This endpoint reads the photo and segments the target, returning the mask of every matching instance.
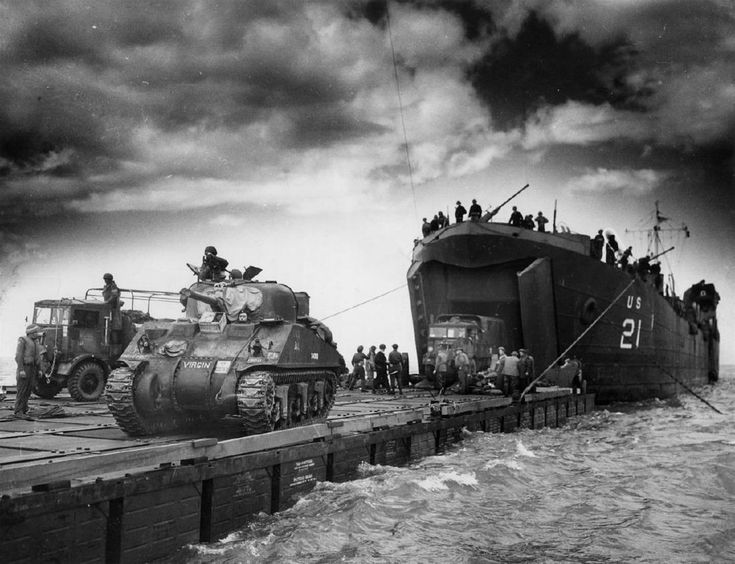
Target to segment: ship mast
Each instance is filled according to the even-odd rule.
[[[639,230],[630,230],[626,229],[626,233],[647,233],[649,237],[647,255],[649,258],[654,259],[659,257],[673,249],[673,247],[663,251],[661,251],[664,245],[662,238],[662,233],[679,232],[683,232],[686,238],[690,237],[690,232],[687,226],[683,223],[681,227],[671,228],[662,227],[663,223],[670,219],[662,215],[659,206],[659,201],[655,200],[655,223],[651,229]],[[672,293],[675,295],[674,277],[671,271],[668,276]]]

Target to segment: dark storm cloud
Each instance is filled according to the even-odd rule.
[[[523,23],[519,32],[513,37],[504,37],[494,44],[489,52],[470,69],[470,77],[481,98],[487,102],[497,123],[505,127],[521,125],[539,106],[559,105],[571,100],[598,104],[606,101],[612,104],[629,105],[632,94],[623,81],[624,72],[629,72],[633,54],[625,40],[617,39],[599,47],[592,47],[574,33],[559,38],[550,24],[532,11]]]
[[[181,177],[193,191],[196,180],[222,180],[238,186],[274,177],[273,171],[292,170],[299,160],[305,173],[313,170],[303,150],[322,151],[314,160],[335,161],[334,151],[381,136],[395,128],[396,105],[387,28],[388,8],[402,87],[413,98],[411,131],[416,170],[424,181],[454,170],[455,176],[475,172],[514,149],[539,150],[564,144],[585,147],[633,142],[643,151],[644,144],[675,144],[691,150],[728,154],[733,127],[732,95],[720,85],[732,66],[732,10],[715,2],[551,3],[531,0],[502,2],[422,1],[405,2],[39,2],[7,3],[0,19],[0,62],[5,82],[0,87],[0,185],[5,193],[3,220],[62,210],[70,198],[86,211],[105,200],[106,210],[123,208],[126,189],[139,194]],[[372,169],[359,168],[361,178],[375,178],[370,171],[395,169],[403,140],[373,157]],[[720,159],[717,166],[731,166],[731,159]]]
[[[128,185],[139,187],[163,174],[182,173],[189,177],[233,174],[233,168],[211,159],[193,163],[191,152],[157,162],[142,150],[141,138],[159,136],[174,147],[179,138],[222,132],[225,138],[253,125],[265,136],[261,147],[250,151],[261,165],[280,158],[279,147],[328,147],[331,143],[368,135],[383,129],[348,106],[358,91],[355,82],[370,83],[367,73],[344,72],[349,59],[340,60],[339,45],[323,44],[307,10],[320,8],[292,2],[145,2],[43,2],[13,3],[3,8],[1,69],[6,80],[0,90],[0,180],[6,192],[4,219],[45,208],[42,200],[89,194]],[[57,180],[75,177],[78,183],[73,189]],[[40,180],[34,191],[27,188],[34,177]],[[270,158],[262,149],[273,143]],[[229,155],[222,156],[229,164],[236,161]],[[325,10],[340,14],[329,5]]]

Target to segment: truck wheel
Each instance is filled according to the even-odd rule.
[[[62,388],[62,385],[52,379],[48,382],[46,380],[44,376],[38,378],[38,380],[35,385],[33,391],[38,397],[45,399],[50,399],[56,396]]]
[[[83,362],[78,366],[69,379],[67,385],[71,397],[77,401],[97,401],[101,396],[105,386],[105,376],[103,368],[99,365],[93,362]]]

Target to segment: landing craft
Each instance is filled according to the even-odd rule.
[[[660,277],[649,269],[648,261],[640,261],[638,270],[619,268],[592,257],[590,236],[567,232],[541,232],[505,224],[472,221],[453,224],[418,241],[413,251],[412,263],[407,274],[418,358],[424,358],[430,349],[431,328],[443,315],[478,315],[502,321],[506,333],[505,350],[527,348],[535,358],[537,371],[553,364],[565,351],[583,362],[588,391],[596,394],[598,402],[630,401],[674,396],[681,386],[704,385],[717,379],[719,366],[719,335],[715,313],[719,297],[713,285],[702,281],[690,287],[681,298],[663,287]]]
[[[147,435],[167,432],[218,421],[227,416],[240,418],[244,434],[254,434],[324,421],[335,400],[338,375],[344,372],[344,362],[327,327],[309,316],[309,295],[304,292],[295,292],[283,284],[234,278],[220,281],[200,280],[180,292],[186,317],[173,322],[150,322],[143,325],[118,360],[123,366],[111,372],[105,392],[107,403],[118,425],[129,435]]]

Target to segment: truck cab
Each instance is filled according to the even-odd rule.
[[[501,319],[492,317],[466,314],[441,314],[429,327],[427,349],[422,359],[423,374],[430,379],[441,378],[440,385],[450,385],[457,375],[453,360],[455,354],[460,347],[466,353],[470,360],[472,375],[492,367],[493,358],[497,359],[497,348],[504,345],[506,336],[505,325]]]
[[[102,394],[108,374],[136,332],[136,323],[151,317],[139,310],[114,310],[101,299],[101,289],[89,289],[84,299],[68,298],[38,300],[34,305],[33,322],[41,327],[44,335],[42,343],[44,348],[42,368],[44,375],[38,378],[33,392],[41,398],[50,399],[60,392],[63,387],[67,387],[72,398],[78,401],[97,401]],[[143,301],[178,301],[178,294],[135,290],[124,290],[128,295],[128,303],[132,306]],[[119,316],[120,322],[117,328],[112,323],[113,315]]]

